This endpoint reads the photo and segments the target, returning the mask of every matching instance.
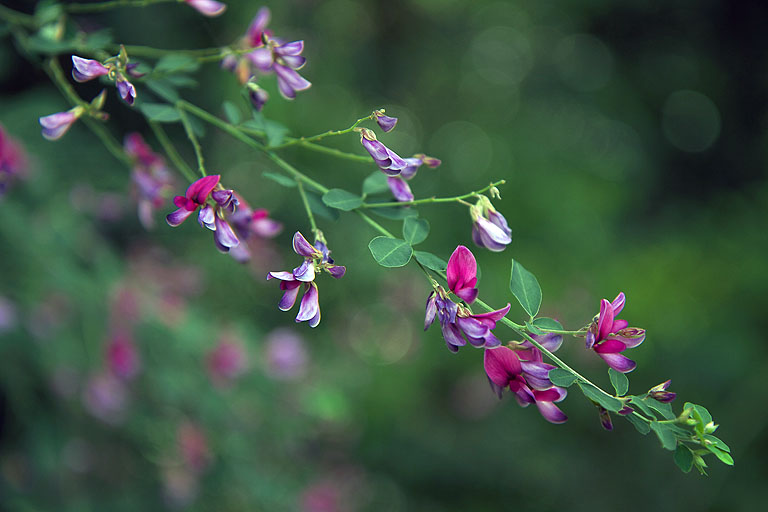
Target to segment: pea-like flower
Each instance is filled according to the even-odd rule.
[[[282,224],[270,218],[267,210],[262,208],[254,210],[248,204],[239,194],[234,194],[239,204],[236,211],[227,216],[228,220],[233,227],[238,237],[242,241],[247,243],[241,243],[236,247],[231,249],[229,254],[239,262],[244,263],[250,260],[251,254],[247,242],[253,238],[271,238],[277,235],[282,229]]]
[[[72,75],[75,81],[82,83],[109,74],[110,70],[100,62],[92,59],[85,59],[74,54],[72,57],[73,66]]]
[[[39,118],[39,122],[43,129],[42,136],[49,140],[57,140],[63,136],[69,129],[75,121],[76,121],[86,112],[83,106],[78,106],[66,111],[53,114]]]
[[[123,47],[121,47],[121,51],[117,58],[113,58],[107,59],[104,63],[91,59],[86,59],[72,54],[73,69],[71,73],[76,82],[86,82],[105,75],[116,82],[117,89],[121,97],[128,105],[133,106],[136,98],[136,90],[133,84],[127,80],[125,75],[136,76],[143,75],[134,71],[137,63],[128,63],[128,57]]]
[[[371,156],[381,171],[390,176],[397,176],[409,165],[406,161],[379,141],[378,141],[374,132],[368,129],[363,128],[361,131],[361,143]]]
[[[444,339],[449,350],[456,352],[469,341],[474,347],[494,347],[502,344],[492,332],[496,325],[508,312],[511,306],[508,302],[505,308],[481,314],[473,314],[468,307],[453,302],[443,288],[438,285],[427,299],[425,319],[425,331],[434,321],[435,317],[439,318]],[[475,258],[465,246],[458,246],[448,261],[447,277],[449,289],[467,303],[473,302],[479,292],[475,287],[477,280],[476,276],[477,268]]]
[[[28,159],[26,153],[20,144],[13,138],[8,135],[2,125],[0,125],[0,198],[11,182],[25,175],[28,168]]]
[[[124,145],[124,151],[133,161],[132,179],[138,204],[139,220],[146,229],[151,229],[154,225],[153,212],[162,206],[172,186],[173,181],[163,158],[159,155],[153,152],[139,133],[131,133],[125,136]]]
[[[215,17],[223,14],[227,7],[224,3],[214,0],[184,0],[187,4],[202,14],[208,17]]]
[[[173,227],[177,227],[182,223],[199,208],[198,221],[201,226],[209,229],[214,232],[214,242],[219,250],[226,253],[231,249],[238,246],[240,242],[229,223],[225,219],[225,213],[234,212],[237,205],[237,201],[232,190],[225,190],[219,185],[220,175],[204,176],[190,185],[187,190],[185,196],[175,196],[174,203],[178,209],[170,214],[166,218],[167,223]],[[213,200],[213,205],[208,203],[209,198]]]
[[[630,328],[626,320],[615,318],[623,309],[625,305],[625,295],[621,291],[613,302],[602,299],[599,313],[591,324],[586,335],[586,347],[593,350],[614,370],[624,373],[630,372],[636,367],[636,363],[622,354],[626,349],[636,347],[645,340],[645,329]]]
[[[488,198],[481,195],[475,206],[470,207],[470,215],[473,221],[472,238],[476,245],[483,247],[495,252],[503,251],[507,245],[511,243],[511,231],[504,216],[495,209]]]
[[[384,132],[388,132],[395,128],[398,121],[398,118],[388,116],[384,114],[384,110],[382,109],[380,110],[375,110],[373,113],[375,119],[377,123]]]
[[[648,391],[648,396],[659,402],[664,403],[669,403],[673,401],[676,397],[676,393],[667,390],[671,383],[671,380],[668,380],[656,386],[655,386]]]
[[[387,182],[390,189],[397,201],[402,202],[409,202],[414,200],[414,196],[406,180],[412,179],[416,174],[421,165],[427,165],[428,167],[435,168],[441,164],[441,160],[421,154],[418,154],[413,157],[404,159],[407,165],[403,168],[398,176],[388,176]]]
[[[337,279],[343,277],[346,269],[342,266],[335,265],[330,257],[330,253],[320,233],[315,246],[309,243],[303,235],[297,231],[294,235],[292,244],[295,253],[305,258],[302,264],[291,272],[284,271],[268,272],[267,280],[275,278],[280,280],[280,289],[285,292],[278,305],[280,310],[287,311],[293,307],[298,296],[299,291],[303,284],[304,292],[296,318],[296,322],[308,321],[310,327],[316,327],[319,323],[321,318],[318,289],[315,282],[316,272],[324,270]]]

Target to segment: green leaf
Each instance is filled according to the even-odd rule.
[[[728,465],[733,465],[734,461],[732,457],[729,453],[714,446],[707,446],[710,452],[714,453],[720,461]]]
[[[445,272],[447,268],[447,263],[446,261],[431,253],[423,251],[414,251],[414,256],[418,262],[427,268],[437,272]]]
[[[526,327],[532,334],[537,335],[542,335],[546,333],[538,327],[536,325],[529,321],[525,321],[525,325]]]
[[[164,73],[195,72],[200,67],[200,63],[195,59],[186,55],[180,54],[171,54],[163,57],[158,61],[153,72]]]
[[[730,453],[730,449],[728,445],[718,438],[712,435],[704,435],[704,438],[712,442],[714,446],[722,450]]]
[[[648,406],[642,399],[642,397],[636,396],[631,396],[631,404],[636,406],[639,409],[647,416],[651,418],[656,418],[656,416],[653,412]]]
[[[178,87],[197,87],[198,83],[195,79],[185,75],[172,75],[163,78],[165,80]]]
[[[676,464],[683,472],[688,473],[692,469],[693,465],[693,453],[688,447],[683,444],[679,444],[676,449],[674,455],[674,460]]]
[[[618,412],[623,406],[621,401],[602,392],[597,388],[589,384],[579,383],[579,385],[584,395],[589,399],[597,403],[609,411]]]
[[[700,419],[702,425],[705,425],[712,421],[712,417],[708,410],[704,407],[699,405],[688,402],[684,403],[684,409],[692,408],[694,412],[700,416],[696,418],[694,413],[694,419]]]
[[[533,320],[532,324],[541,329],[545,330],[563,330],[562,324],[556,320],[551,318],[545,317],[540,317]]]
[[[652,421],[650,427],[657,435],[664,449],[671,450],[675,450],[677,445],[677,439],[673,431],[668,428],[666,424],[660,423],[656,421]]]
[[[331,189],[322,196],[322,201],[329,207],[345,211],[350,211],[362,206],[362,197],[356,195],[350,192],[340,189]]]
[[[423,242],[427,237],[430,230],[430,226],[428,221],[424,219],[419,219],[415,217],[409,217],[404,220],[402,231],[404,239],[412,246]]]
[[[365,196],[383,192],[389,190],[387,182],[387,176],[380,171],[376,171],[367,177],[363,182],[362,191]]]
[[[148,88],[151,90],[161,98],[172,103],[179,101],[180,97],[174,85],[166,80],[162,79],[150,79],[145,82]]]
[[[42,0],[35,8],[34,17],[36,22],[41,25],[57,21],[59,17],[63,15],[63,8],[59,3],[52,0]]]
[[[241,119],[240,111],[232,102],[228,101],[224,101],[222,105],[224,112],[225,116],[230,124],[236,125],[240,123]]]
[[[263,172],[262,175],[267,178],[283,186],[290,188],[296,187],[297,185],[296,181],[284,175],[270,172]]]
[[[673,411],[671,404],[667,403],[661,403],[651,398],[644,401],[648,406],[657,411],[666,419],[672,419],[677,418]]]
[[[315,214],[329,220],[337,220],[340,215],[338,211],[330,208],[325,205],[318,194],[311,192],[306,192],[307,201],[310,207],[310,210]]]
[[[617,396],[624,396],[627,392],[629,388],[629,383],[628,379],[625,374],[617,371],[610,367],[608,371],[612,386],[617,391]]]
[[[404,266],[410,261],[413,251],[412,247],[404,240],[382,236],[380,236],[371,240],[368,246],[371,253],[375,260],[382,266],[391,268]]]
[[[633,414],[630,414],[625,417],[629,422],[633,424],[637,431],[643,435],[647,435],[650,431],[650,427],[649,424]]]
[[[382,217],[393,220],[401,220],[410,217],[418,217],[418,212],[414,209],[406,207],[381,207],[379,208],[371,208],[369,211]]]
[[[534,275],[529,272],[519,263],[513,259],[512,262],[510,282],[510,289],[523,308],[531,317],[535,317],[539,310],[542,299],[542,294],[539,284]]]
[[[142,103],[139,107],[143,114],[149,119],[156,122],[165,123],[176,122],[180,120],[179,112],[172,106],[166,104],[154,103]]]
[[[550,380],[554,385],[562,387],[569,387],[576,381],[578,377],[570,371],[564,369],[558,368],[550,370],[548,376]]]
[[[92,50],[100,50],[113,43],[113,37],[110,29],[104,29],[89,33],[86,37],[84,42],[83,47]]]

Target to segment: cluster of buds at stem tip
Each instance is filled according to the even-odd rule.
[[[319,324],[321,316],[319,304],[318,286],[314,283],[317,272],[325,271],[338,280],[343,277],[347,268],[335,265],[322,232],[318,230],[316,234],[316,240],[314,245],[310,244],[302,234],[298,231],[294,234],[292,242],[293,249],[296,254],[304,258],[302,264],[290,271],[274,271],[268,273],[267,280],[274,279],[280,280],[280,288],[284,294],[278,306],[281,311],[288,311],[293,307],[298,296],[299,290],[303,284],[304,292],[296,319],[296,322],[308,321],[309,325],[314,328]]]
[[[107,59],[102,62],[91,59],[87,59],[74,55],[72,57],[73,66],[72,73],[74,80],[80,83],[86,82],[102,76],[106,76],[111,80],[115,81],[120,96],[128,105],[133,106],[136,98],[136,90],[133,84],[129,81],[127,77],[139,78],[144,74],[136,71],[137,63],[129,63],[128,57],[124,47],[122,45],[118,55]]]
[[[56,140],[62,137],[77,120],[85,115],[103,121],[107,120],[110,116],[106,113],[101,111],[103,107],[106,97],[106,90],[102,90],[89,104],[79,105],[67,111],[60,112],[39,118],[39,123],[42,127],[42,133],[43,137],[49,140]]]
[[[485,196],[481,195],[475,205],[470,207],[470,215],[473,221],[472,238],[476,245],[483,247],[495,252],[503,251],[506,247],[512,241],[511,234],[512,233],[504,216],[494,208],[489,199]]]
[[[239,245],[240,242],[225,216],[234,214],[239,203],[233,190],[224,189],[219,183],[221,175],[212,175],[201,178],[189,186],[184,196],[176,196],[173,201],[178,209],[167,216],[166,221],[171,227],[177,227],[182,223],[199,208],[198,221],[200,225],[214,232],[214,243],[220,251],[226,253]]]

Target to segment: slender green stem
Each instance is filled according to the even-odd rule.
[[[4,20],[12,24],[22,26],[29,28],[35,28],[38,26],[34,16],[19,12],[4,6],[0,5],[0,19]]]
[[[118,160],[130,168],[132,165],[131,159],[126,155],[121,145],[108,131],[104,126],[93,119],[85,117],[82,120],[87,127],[99,138],[109,152]],[[55,58],[50,58],[44,66],[46,72],[63,95],[75,106],[82,106],[87,108],[88,104],[79,97],[64,76],[63,71]]]
[[[150,127],[167,155],[177,168],[190,182],[194,182],[196,179],[194,172],[186,163],[177,151],[175,147],[168,137],[166,133],[159,123],[152,121],[148,121]]]
[[[184,127],[186,134],[194,149],[198,165],[198,170],[203,177],[207,176],[204,164],[204,160],[201,147],[186,113],[183,109],[178,109],[181,121]]]
[[[367,203],[363,203],[362,208],[373,208],[399,206],[407,206],[424,204],[461,202],[465,199],[477,196],[493,187],[505,184],[505,180],[500,180],[481,189],[459,196],[440,198],[433,197],[404,202]]]
[[[369,216],[363,212],[359,210],[354,210],[362,219],[364,221],[377,231],[383,235],[391,238],[395,238],[395,236],[385,228],[375,221]]]
[[[302,142],[297,138],[287,136],[283,138],[290,142],[296,141],[296,145],[317,152],[323,153],[340,158],[367,164],[373,163],[372,159],[368,156],[359,155],[342,151],[337,149],[324,146],[310,142]],[[264,131],[245,127],[238,127],[242,133],[256,136],[261,138],[265,138],[266,134]]]
[[[304,189],[303,183],[300,179],[296,179],[297,187],[311,226],[312,232],[314,237],[317,237],[318,233],[318,229]]]
[[[273,150],[280,149],[294,145],[298,145],[310,142],[317,142],[329,136],[341,135],[352,132],[363,122],[373,118],[373,114],[369,115],[369,116],[358,119],[353,125],[345,129],[339,130],[330,130],[314,136],[296,138],[282,144],[267,147],[268,150]]]
[[[190,57],[201,58],[220,57],[226,49],[224,48],[183,49],[163,49],[140,45],[125,45],[126,52],[130,56],[154,58],[160,58],[169,55],[175,55],[182,54]],[[114,46],[109,48],[116,53],[120,50],[120,46]]]
[[[110,0],[105,2],[93,3],[75,3],[63,5],[65,10],[72,13],[83,13],[102,12],[117,8],[126,7],[144,7],[154,4],[163,3],[178,2],[181,0]]]

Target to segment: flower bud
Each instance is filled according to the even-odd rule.
[[[667,389],[671,383],[671,380],[668,380],[656,386],[655,386],[648,391],[648,396],[662,403],[668,403],[673,401],[676,397],[676,393],[667,391]],[[628,331],[631,329],[624,329],[624,331]],[[643,333],[644,336],[644,330]]]

